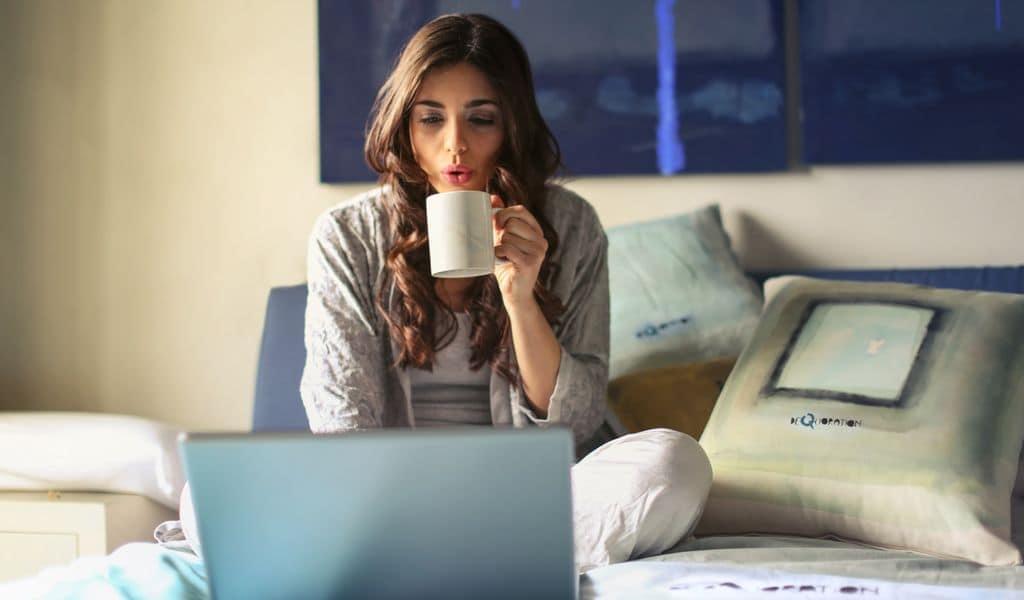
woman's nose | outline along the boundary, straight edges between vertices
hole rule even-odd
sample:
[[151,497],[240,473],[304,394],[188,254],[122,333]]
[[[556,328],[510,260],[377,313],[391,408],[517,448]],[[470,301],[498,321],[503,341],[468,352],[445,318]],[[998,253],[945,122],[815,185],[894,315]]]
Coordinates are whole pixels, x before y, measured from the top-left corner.
[[454,156],[465,153],[467,149],[466,144],[461,125],[457,121],[457,119],[450,119],[445,136],[445,148],[448,153]]

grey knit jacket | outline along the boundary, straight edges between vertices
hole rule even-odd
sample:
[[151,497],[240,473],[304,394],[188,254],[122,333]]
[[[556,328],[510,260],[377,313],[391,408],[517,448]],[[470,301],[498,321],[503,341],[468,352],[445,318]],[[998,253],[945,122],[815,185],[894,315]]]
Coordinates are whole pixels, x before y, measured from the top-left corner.
[[[390,241],[382,197],[387,191],[379,187],[325,211],[316,220],[308,244],[308,298],[305,319],[305,344],[307,356],[299,390],[313,433],[326,433],[370,428],[415,426],[411,404],[409,379],[404,370],[393,365],[399,351],[376,304],[378,290],[387,289],[390,299],[394,286],[384,262]],[[609,343],[609,298],[607,260],[607,239],[594,209],[581,197],[559,186],[550,186],[545,214],[560,237],[556,256],[560,269],[551,289],[567,307],[554,331],[561,346],[561,359],[546,419],[538,418],[530,408],[522,390],[492,371],[490,383],[490,405],[493,424],[518,427],[564,425],[572,429],[577,446],[591,439],[604,419]]]

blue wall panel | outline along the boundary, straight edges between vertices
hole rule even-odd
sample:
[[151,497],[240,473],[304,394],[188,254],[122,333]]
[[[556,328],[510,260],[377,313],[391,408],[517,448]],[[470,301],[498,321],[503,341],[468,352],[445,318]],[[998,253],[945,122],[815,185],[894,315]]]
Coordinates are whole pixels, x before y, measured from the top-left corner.
[[805,155],[808,163],[862,163],[1014,160],[1024,158],[1024,0],[868,0],[842,1],[804,0],[799,4],[802,99]]
[[321,176],[322,182],[367,181],[374,178],[362,159],[363,130],[373,98],[403,44],[416,29],[434,16],[454,12],[488,13],[511,28],[530,53],[540,108],[560,143],[569,175],[706,173],[780,170],[786,167],[783,18],[781,0],[653,0],[642,2],[587,0],[542,1],[536,0],[478,1],[319,0]]

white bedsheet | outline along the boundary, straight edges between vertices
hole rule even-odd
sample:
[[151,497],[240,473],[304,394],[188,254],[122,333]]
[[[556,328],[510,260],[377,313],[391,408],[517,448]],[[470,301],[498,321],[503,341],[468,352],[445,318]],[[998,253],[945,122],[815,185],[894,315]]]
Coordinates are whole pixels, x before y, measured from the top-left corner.
[[946,600],[959,599],[988,600],[1024,598],[1024,591],[995,588],[944,586],[793,572],[727,565],[666,562],[633,561],[604,567],[588,572],[581,583],[580,600],[690,599],[777,598],[852,599],[923,599]]

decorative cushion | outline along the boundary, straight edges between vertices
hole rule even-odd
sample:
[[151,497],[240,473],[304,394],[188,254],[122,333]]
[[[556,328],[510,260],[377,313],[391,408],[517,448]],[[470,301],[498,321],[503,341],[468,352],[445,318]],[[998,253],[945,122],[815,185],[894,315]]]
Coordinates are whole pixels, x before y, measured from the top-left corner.
[[731,249],[729,239],[723,227],[718,206],[711,205],[693,212],[652,221],[610,228],[607,232],[609,244],[608,257],[610,288],[611,332],[609,379],[644,370],[738,355],[755,328],[762,304],[760,289],[741,269]]
[[[861,281],[888,281],[919,284],[935,287],[982,291],[994,291],[1024,294],[1024,267],[978,267],[931,269],[899,269],[856,271],[833,271],[805,272],[798,275],[816,278],[835,279],[847,279]],[[789,281],[789,277],[763,277],[765,305],[767,305],[777,292],[779,287]],[[1017,463],[1019,464],[1013,492],[1014,496],[1024,498],[1024,447]],[[765,274],[754,274],[755,280]]]
[[790,277],[770,302],[753,337],[731,373],[701,439],[714,468],[714,483],[699,534],[758,532],[840,537],[873,545],[968,559],[988,565],[1019,564],[1021,555],[1010,539],[1010,502],[1024,430],[1024,295],[944,290],[902,284],[833,282]]
[[701,435],[723,386],[735,362],[735,358],[723,358],[704,362],[660,368],[650,371],[623,376],[610,383],[608,393],[608,406],[628,433],[658,428],[667,428],[685,433],[696,439]]

